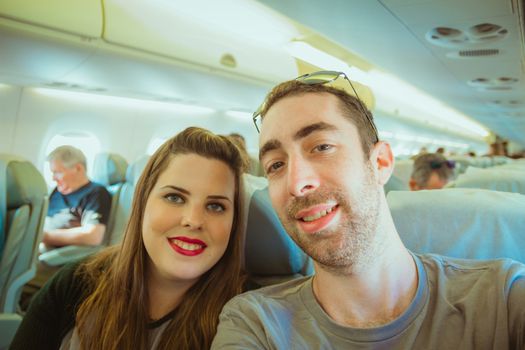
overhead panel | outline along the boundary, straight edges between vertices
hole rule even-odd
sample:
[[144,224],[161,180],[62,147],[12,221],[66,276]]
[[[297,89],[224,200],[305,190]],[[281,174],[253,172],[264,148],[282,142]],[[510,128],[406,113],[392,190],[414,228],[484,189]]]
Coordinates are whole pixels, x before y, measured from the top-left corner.
[[46,85],[65,88],[63,80],[67,74],[78,67],[97,50],[97,41],[87,40],[80,37],[36,26],[0,18],[0,81],[18,85]]
[[476,0],[465,0],[461,1],[445,0],[420,1],[414,0],[381,0],[389,9],[442,64],[456,79],[458,83],[451,85],[448,91],[443,90],[438,93],[453,105],[487,125],[500,136],[515,140],[523,144],[523,138],[517,136],[524,133],[523,124],[525,120],[525,76],[520,62],[524,61],[522,46],[515,44],[523,41],[520,22],[511,0],[485,0],[482,5]]
[[0,16],[26,23],[62,31],[90,37],[100,37],[102,30],[102,14],[101,1],[85,0],[2,0],[0,3]]
[[106,22],[103,38],[111,43],[136,49],[199,66],[203,69],[223,71],[273,82],[296,75],[295,61],[282,49],[282,45],[298,34],[297,30],[283,18],[275,15],[255,1],[228,0],[219,2],[199,0],[188,1],[146,0],[106,0],[105,5]]

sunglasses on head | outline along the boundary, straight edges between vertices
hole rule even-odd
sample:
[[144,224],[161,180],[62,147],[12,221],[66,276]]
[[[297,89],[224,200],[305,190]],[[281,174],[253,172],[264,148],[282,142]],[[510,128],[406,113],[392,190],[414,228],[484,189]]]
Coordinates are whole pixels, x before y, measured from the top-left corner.
[[[360,108],[366,119],[366,120],[374,132],[375,138],[374,143],[379,141],[378,132],[371,115],[367,110],[362,101],[359,97],[353,85],[350,80],[344,72],[332,71],[319,71],[317,72],[305,74],[295,79],[295,80],[308,85],[327,84],[335,82],[339,77],[343,77],[344,80],[348,82],[358,102]],[[264,108],[266,100],[264,101],[253,114],[253,121],[258,132],[260,132],[260,125],[262,122],[262,117],[261,113]]]
[[448,167],[450,169],[454,169],[455,167],[455,161],[449,160],[445,161],[431,161],[430,164],[431,169],[435,170],[439,169],[444,165]]

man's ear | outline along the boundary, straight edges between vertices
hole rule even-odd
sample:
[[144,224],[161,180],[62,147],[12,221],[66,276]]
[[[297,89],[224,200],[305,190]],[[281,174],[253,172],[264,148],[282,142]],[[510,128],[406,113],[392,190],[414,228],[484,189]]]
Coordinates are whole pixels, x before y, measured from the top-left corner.
[[409,186],[411,191],[415,191],[419,190],[419,187],[416,182],[413,178],[410,178],[409,182]]
[[389,179],[392,174],[394,167],[394,159],[391,148],[389,143],[382,141],[378,141],[373,147],[371,154],[371,162],[375,167],[378,175],[378,179],[381,185],[385,185]]
[[85,172],[84,166],[80,163],[76,163],[74,166],[75,170],[78,172]]

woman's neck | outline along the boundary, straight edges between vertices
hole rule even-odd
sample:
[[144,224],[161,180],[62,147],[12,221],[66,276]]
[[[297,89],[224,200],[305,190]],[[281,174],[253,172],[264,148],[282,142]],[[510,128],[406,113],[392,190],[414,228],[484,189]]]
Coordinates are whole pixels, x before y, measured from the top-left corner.
[[158,278],[152,276],[149,280],[148,284],[149,308],[148,306],[150,320],[158,320],[176,308],[180,303],[186,291],[197,281],[175,281]]

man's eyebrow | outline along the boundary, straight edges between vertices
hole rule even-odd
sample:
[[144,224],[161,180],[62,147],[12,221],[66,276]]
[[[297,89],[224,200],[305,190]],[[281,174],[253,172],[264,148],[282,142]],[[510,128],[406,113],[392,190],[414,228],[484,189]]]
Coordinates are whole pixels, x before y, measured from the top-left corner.
[[332,130],[337,130],[337,129],[334,125],[324,122],[320,122],[309,125],[308,125],[298,130],[293,137],[294,141],[304,138],[311,134],[311,133],[319,131]]
[[[295,133],[293,137],[294,141],[301,139],[309,135],[314,132],[320,131],[331,130],[338,130],[334,125],[324,122],[319,122],[312,124],[308,125],[300,129]],[[271,139],[264,144],[261,148],[259,154],[260,161],[264,155],[268,152],[279,148],[283,145],[281,142],[275,139]]]
[[264,155],[270,151],[280,148],[282,146],[281,142],[275,139],[270,139],[272,140],[267,141],[261,148],[259,152],[259,160],[261,160]]

